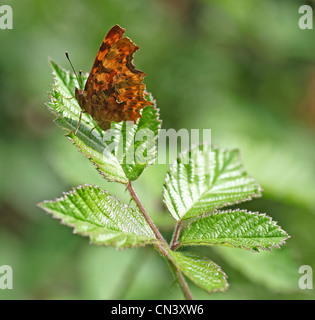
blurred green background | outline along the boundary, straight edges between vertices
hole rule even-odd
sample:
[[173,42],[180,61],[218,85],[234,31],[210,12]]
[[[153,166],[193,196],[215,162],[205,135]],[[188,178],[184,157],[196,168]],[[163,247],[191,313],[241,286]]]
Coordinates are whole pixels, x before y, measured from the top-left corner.
[[[112,248],[95,247],[89,244],[88,239],[72,234],[72,230],[52,218],[36,207],[36,202],[57,197],[81,183],[96,184],[128,202],[129,198],[123,186],[105,182],[88,161],[64,138],[64,132],[53,123],[54,118],[45,106],[52,81],[48,60],[48,56],[65,68],[71,69],[63,53],[67,50],[76,68],[89,72],[100,44],[106,32],[116,23],[127,29],[126,33],[140,48],[135,57],[135,67],[148,73],[144,83],[157,101],[163,123],[163,128],[212,129],[212,142],[222,147],[240,149],[243,161],[248,171],[261,185],[265,191],[263,197],[241,205],[242,208],[267,213],[292,236],[283,248],[257,254],[232,249],[200,248],[196,249],[219,264],[229,277],[230,288],[227,293],[209,295],[190,283],[193,296],[197,299],[315,299],[314,290],[302,290],[298,288],[299,265],[315,266],[314,242],[315,224],[315,30],[301,30],[298,26],[300,4],[315,4],[309,1],[277,0],[196,0],[115,0],[75,1],[7,0],[0,3],[11,5],[13,10],[13,30],[0,30],[0,236],[0,265],[9,264],[13,269],[13,290],[0,290],[0,299],[181,299],[182,295],[177,286],[173,286],[173,278],[164,260],[149,248],[116,251]],[[162,202],[162,187],[168,165],[156,165],[147,169],[135,185],[136,191],[162,232],[169,240],[174,224]]]

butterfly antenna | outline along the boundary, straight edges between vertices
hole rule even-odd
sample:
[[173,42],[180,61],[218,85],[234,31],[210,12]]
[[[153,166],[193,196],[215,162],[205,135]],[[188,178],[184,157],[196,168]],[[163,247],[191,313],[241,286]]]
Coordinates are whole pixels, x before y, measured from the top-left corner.
[[80,80],[74,68],[69,56],[68,52],[66,50],[65,54],[68,60],[75,75],[79,84],[80,88],[83,89],[82,82],[82,71],[80,70],[79,74],[80,76]]
[[84,89],[83,86],[83,81],[82,74],[82,70],[79,70],[79,75],[81,82],[81,87],[82,85],[81,89],[83,90]]

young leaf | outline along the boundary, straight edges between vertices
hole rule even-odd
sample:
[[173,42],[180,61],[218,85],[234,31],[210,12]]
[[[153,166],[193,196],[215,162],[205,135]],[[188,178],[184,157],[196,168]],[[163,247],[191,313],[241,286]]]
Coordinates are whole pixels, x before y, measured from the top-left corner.
[[264,214],[253,213],[237,209],[239,210],[220,211],[192,222],[184,231],[180,240],[180,245],[221,245],[230,246],[257,251],[260,249],[265,249],[269,250],[273,247],[278,247],[285,242],[288,237],[287,233],[280,228],[272,219]]
[[[131,122],[112,123],[111,129],[106,132],[99,128],[94,120],[87,113],[83,113],[81,122],[76,135],[72,134],[77,130],[81,109],[77,101],[74,96],[75,87],[79,86],[76,78],[71,74],[52,61],[50,61],[53,72],[54,84],[52,92],[50,94],[50,101],[47,106],[59,117],[54,121],[60,126],[69,131],[68,137],[79,149],[83,153],[88,157],[98,170],[107,180],[120,182],[125,184],[138,178],[146,167],[154,162],[156,155],[156,141],[161,123],[158,112],[153,97],[149,94],[148,99],[155,104],[148,106],[142,110],[142,116],[135,125]],[[82,75],[84,83],[89,75]]]
[[206,213],[222,207],[249,200],[253,197],[260,197],[262,190],[252,177],[248,176],[239,159],[239,154],[238,150],[227,150],[205,145],[200,145],[183,154],[171,165],[170,170],[166,177],[164,188],[164,201],[175,220],[186,219]]
[[[130,181],[136,180],[140,176],[144,169],[155,161],[157,154],[157,150],[156,143],[161,124],[158,111],[155,105],[150,105],[142,110],[142,116],[136,124],[127,122],[115,123],[112,126],[112,130],[120,133],[120,138],[124,139],[121,143],[121,151],[118,147],[113,150],[113,155],[120,160],[121,166],[127,177]],[[151,102],[155,102],[151,94],[149,96]],[[115,141],[119,145],[120,141]]]
[[197,285],[209,293],[216,292],[224,292],[228,287],[227,278],[226,274],[222,271],[218,265],[211,261],[207,258],[199,255],[195,253],[185,252],[180,252],[170,251],[170,255],[171,255],[173,259],[173,263],[191,280]]
[[158,241],[155,236],[152,230],[144,218],[137,210],[97,187],[88,185],[80,186],[68,193],[65,193],[64,196],[53,201],[46,201],[38,204],[39,207],[51,214],[56,218],[61,219],[63,223],[74,228],[74,232],[90,237],[91,242],[99,245],[112,246],[119,248],[142,246],[146,244],[156,243]]

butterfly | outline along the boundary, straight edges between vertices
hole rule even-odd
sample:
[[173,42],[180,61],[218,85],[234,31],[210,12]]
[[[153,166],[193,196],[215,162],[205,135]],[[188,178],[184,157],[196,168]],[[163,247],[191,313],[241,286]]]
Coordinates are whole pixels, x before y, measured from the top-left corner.
[[89,113],[101,129],[106,130],[110,128],[111,122],[132,121],[136,122],[141,116],[141,111],[144,107],[154,104],[145,98],[148,94],[143,80],[146,75],[143,71],[137,70],[133,64],[133,55],[140,48],[127,37],[123,37],[125,30],[118,25],[114,25],[106,34],[97,54],[92,68],[85,85],[85,89],[75,88],[75,96],[82,110],[80,114],[79,122],[76,133],[80,125],[82,113]]

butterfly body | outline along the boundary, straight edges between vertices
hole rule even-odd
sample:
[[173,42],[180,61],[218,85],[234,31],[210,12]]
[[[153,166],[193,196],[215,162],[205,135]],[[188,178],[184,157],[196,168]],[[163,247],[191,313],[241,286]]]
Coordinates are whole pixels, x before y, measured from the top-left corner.
[[139,70],[136,70],[133,64],[133,55],[139,48],[128,38],[122,36],[126,30],[116,25],[107,33],[101,45],[86,83],[84,90],[75,88],[75,96],[83,112],[90,114],[102,130],[110,129],[110,122],[132,121],[136,122],[141,116],[141,110],[148,105],[154,104],[145,99],[146,93],[143,81],[145,73]]

